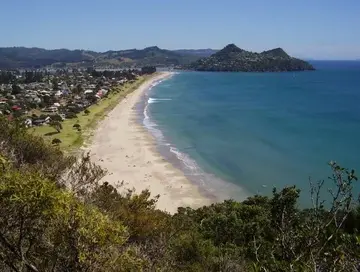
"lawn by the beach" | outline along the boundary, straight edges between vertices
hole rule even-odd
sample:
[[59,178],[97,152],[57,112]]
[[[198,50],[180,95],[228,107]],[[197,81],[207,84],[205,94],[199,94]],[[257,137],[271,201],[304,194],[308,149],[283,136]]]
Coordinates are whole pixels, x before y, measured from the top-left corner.
[[[138,87],[151,76],[143,76],[138,78],[135,82],[127,83],[123,86],[115,87],[108,96],[108,97],[101,100],[96,104],[90,106],[88,109],[90,113],[86,114],[83,112],[77,113],[77,118],[71,119],[67,119],[61,123],[62,125],[62,129],[59,134],[54,128],[47,125],[29,128],[29,130],[35,134],[43,137],[50,142],[56,138],[61,140],[60,148],[66,151],[72,151],[82,146],[84,142],[90,135],[91,129],[93,129],[99,121],[105,117],[107,113],[113,109],[125,96],[138,88]],[[74,124],[79,124],[81,128],[81,132],[74,128]]]

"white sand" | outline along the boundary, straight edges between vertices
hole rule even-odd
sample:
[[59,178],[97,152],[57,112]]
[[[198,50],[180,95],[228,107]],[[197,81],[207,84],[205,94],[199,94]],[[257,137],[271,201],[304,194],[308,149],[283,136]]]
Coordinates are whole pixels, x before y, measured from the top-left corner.
[[181,171],[173,167],[169,162],[165,161],[157,151],[155,140],[147,130],[137,122],[137,114],[134,107],[146,90],[150,87],[152,83],[161,79],[171,76],[170,72],[164,72],[147,81],[118,104],[99,125],[95,131],[89,148],[94,162],[107,169],[110,173],[103,179],[113,185],[116,185],[123,181],[126,188],[133,189],[138,193],[145,189],[149,189],[153,197],[159,194],[160,198],[157,204],[157,208],[174,214],[179,206],[189,206],[195,208],[200,206],[209,204],[210,200],[200,195],[198,188],[194,185],[190,183]]

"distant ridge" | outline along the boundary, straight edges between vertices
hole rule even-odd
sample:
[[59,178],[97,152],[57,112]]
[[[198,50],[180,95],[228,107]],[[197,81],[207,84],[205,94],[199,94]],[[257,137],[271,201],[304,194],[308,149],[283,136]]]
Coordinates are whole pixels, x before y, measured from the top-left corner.
[[162,49],[157,46],[152,46],[141,49],[111,50],[104,52],[98,52],[87,50],[81,50],[57,49],[49,50],[35,47],[31,48],[21,47],[8,47],[0,48],[0,69],[41,68],[50,66],[55,68],[88,67],[95,67],[120,68],[150,66],[164,67],[169,66],[181,67],[187,69],[205,71],[256,71],[260,72],[275,71],[292,71],[315,70],[310,64],[302,60],[290,57],[282,48],[277,48],[259,53],[255,53],[247,51],[238,47],[234,44],[229,44],[221,50],[207,49],[188,49],[172,50]]
[[287,58],[291,58],[290,57],[282,48],[274,48],[276,49],[272,49],[267,51],[263,51],[261,54],[277,57]]
[[223,49],[208,57],[197,60],[188,65],[183,66],[183,68],[192,70],[203,71],[216,71],[247,72],[272,72],[295,71],[315,70],[311,64],[305,61],[290,56],[281,48],[277,48],[261,52],[263,53],[256,53],[244,50],[238,47],[234,44],[229,44],[223,48]]
[[210,56],[220,50],[211,49],[210,48],[206,49],[182,49],[174,50],[172,51],[183,55],[193,55],[201,57],[206,57]]
[[83,67],[94,66],[117,67],[121,68],[124,67],[143,66],[147,65],[156,66],[176,66],[188,64],[200,58],[208,56],[217,51],[212,49],[186,50],[170,50],[162,49],[157,46],[152,46],[142,49],[112,50],[104,52],[98,52],[86,50],[79,50],[57,49],[49,50],[41,48],[11,47],[0,48],[0,69],[36,68],[41,68],[46,66],[67,67]]

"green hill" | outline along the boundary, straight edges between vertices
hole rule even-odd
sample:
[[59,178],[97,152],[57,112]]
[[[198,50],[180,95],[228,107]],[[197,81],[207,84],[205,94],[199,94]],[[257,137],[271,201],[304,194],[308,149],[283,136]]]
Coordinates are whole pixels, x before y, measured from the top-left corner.
[[289,56],[283,49],[279,48],[274,49],[260,53],[256,53],[244,50],[233,44],[229,44],[221,50],[208,57],[200,59],[183,67],[186,69],[201,71],[218,71],[241,72],[271,72],[294,71],[314,70],[313,66],[307,62]]
[[202,57],[195,54],[191,54],[162,49],[156,46],[139,49],[134,49],[102,52],[98,52],[82,50],[75,50],[61,49],[49,50],[38,48],[12,47],[0,48],[0,69],[35,68],[40,68],[46,66],[81,66],[85,67],[92,66],[102,66],[123,67],[137,66],[139,67],[148,65],[155,66],[171,66],[187,64]]
[[276,48],[271,50],[265,51],[264,50],[261,54],[274,57],[289,58],[291,57],[281,48]]
[[208,57],[217,52],[219,50],[216,50],[208,48],[209,49],[184,49],[172,50],[175,52],[184,55],[193,55],[201,57]]
[[98,53],[90,51],[61,49],[49,50],[38,48],[12,47],[5,48],[0,48],[0,68],[7,68],[11,69],[22,68],[29,68],[31,67],[36,68],[45,66],[50,65],[54,63],[61,62],[67,63],[72,62],[87,62],[91,63],[96,57]]
[[254,53],[239,48],[233,44],[230,44],[220,51],[210,49],[188,50],[168,50],[153,46],[142,49],[134,49],[100,52],[62,49],[48,50],[40,48],[12,47],[0,48],[0,69],[39,68],[50,66],[57,67],[87,67],[91,66],[100,67],[123,68],[133,67],[152,66],[162,67],[171,66],[182,67],[186,69],[205,71],[288,71],[314,70],[314,68],[308,63],[302,60],[290,57],[283,49],[279,48],[274,49],[260,53]]

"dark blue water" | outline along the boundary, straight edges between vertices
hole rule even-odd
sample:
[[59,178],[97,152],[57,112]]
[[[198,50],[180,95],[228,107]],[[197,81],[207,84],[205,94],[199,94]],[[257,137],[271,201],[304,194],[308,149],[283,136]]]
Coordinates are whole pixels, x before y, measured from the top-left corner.
[[221,191],[223,197],[231,197],[239,199],[255,193],[270,194],[273,187],[281,188],[287,185],[297,185],[303,192],[303,199],[308,199],[309,177],[313,180],[327,179],[331,172],[327,163],[333,159],[343,166],[360,170],[360,64],[351,62],[313,62],[319,70],[312,72],[288,73],[216,73],[182,72],[152,88],[148,93],[149,103],[146,109],[148,126],[158,138],[164,152],[175,154],[178,166],[195,179],[201,179],[202,186],[209,189],[215,195]]

